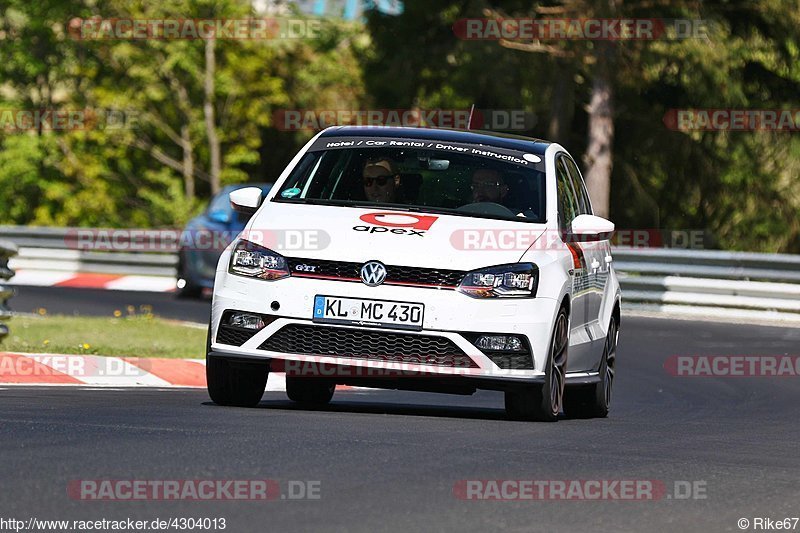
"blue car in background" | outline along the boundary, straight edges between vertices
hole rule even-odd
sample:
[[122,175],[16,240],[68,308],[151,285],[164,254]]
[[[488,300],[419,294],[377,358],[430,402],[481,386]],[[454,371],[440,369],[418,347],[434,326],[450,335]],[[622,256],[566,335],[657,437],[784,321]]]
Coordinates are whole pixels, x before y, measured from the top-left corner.
[[212,198],[206,210],[187,224],[184,230],[179,251],[176,287],[180,296],[191,297],[200,296],[204,289],[213,288],[216,266],[220,255],[225,248],[246,225],[249,218],[234,211],[230,204],[229,192],[245,187],[260,187],[265,195],[272,187],[272,183],[248,183],[225,187]]

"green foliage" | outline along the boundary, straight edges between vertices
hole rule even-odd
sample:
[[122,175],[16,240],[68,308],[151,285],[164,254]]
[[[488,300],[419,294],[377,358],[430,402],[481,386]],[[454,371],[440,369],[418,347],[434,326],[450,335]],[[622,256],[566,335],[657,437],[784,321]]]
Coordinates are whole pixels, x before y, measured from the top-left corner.
[[[615,135],[610,214],[620,228],[655,228],[704,230],[711,246],[731,249],[800,252],[800,141],[796,132],[683,132],[667,128],[663,119],[669,110],[687,108],[797,109],[800,95],[800,3],[796,0],[674,2],[660,3],[559,0],[540,2],[525,0],[406,0],[404,14],[394,17],[370,11],[367,23],[321,20],[319,35],[296,39],[216,41],[213,104],[221,152],[220,184],[273,180],[313,131],[287,132],[276,128],[273,119],[277,110],[338,110],[377,108],[517,109],[537,117],[521,134],[547,138],[551,134],[578,157],[587,145],[587,107],[596,66],[597,42],[561,40],[540,54],[511,49],[493,41],[465,41],[454,36],[453,25],[461,18],[494,16],[592,16],[696,19],[710,22],[708,39],[612,42]],[[0,109],[121,110],[131,122],[114,129],[102,114],[84,130],[0,131],[0,223],[117,226],[179,226],[200,210],[210,194],[210,150],[204,111],[205,40],[80,40],[69,37],[68,24],[72,18],[245,18],[252,15],[248,0],[173,0],[159,4],[137,0],[0,0]]]
[[[532,130],[514,132],[548,139],[550,120],[565,112],[567,131],[557,140],[578,157],[587,143],[587,109],[594,72],[593,41],[541,41],[566,53],[563,58],[548,52],[532,53],[506,48],[495,41],[466,41],[454,37],[452,24],[462,17],[485,17],[493,11],[509,17],[558,17],[685,18],[708,23],[708,38],[612,42],[615,115],[614,165],[611,182],[611,216],[621,229],[665,229],[705,231],[707,246],[745,250],[800,252],[800,157],[798,132],[685,132],[668,129],[663,119],[669,110],[689,108],[798,109],[800,91],[800,3],[796,0],[682,2],[663,4],[620,2],[608,13],[610,3],[590,0],[563,0],[552,2],[473,0],[433,0],[429,2],[406,2],[406,12],[398,18],[374,13],[368,21],[376,46],[366,65],[368,91],[381,105],[459,108],[475,103],[479,108],[511,108],[534,112],[538,119]],[[563,99],[564,109],[555,105]]]
[[[200,210],[211,193],[208,132],[205,120],[205,40],[97,40],[72,38],[67,29],[74,18],[134,19],[205,18],[242,19],[254,16],[246,0],[202,1],[176,0],[162,4],[116,0],[101,3],[81,0],[27,2],[23,0],[4,0],[0,17],[0,110],[89,110],[97,115],[83,130],[0,131],[0,183],[4,192],[0,201],[0,223],[99,226],[179,226]],[[221,185],[272,179],[311,132],[273,132],[272,118],[275,110],[324,105],[359,108],[363,94],[360,65],[356,57],[366,47],[363,25],[332,21],[321,22],[321,37],[263,40],[216,40],[213,101],[215,129],[221,147]],[[109,124],[108,116],[127,119],[123,124]]]

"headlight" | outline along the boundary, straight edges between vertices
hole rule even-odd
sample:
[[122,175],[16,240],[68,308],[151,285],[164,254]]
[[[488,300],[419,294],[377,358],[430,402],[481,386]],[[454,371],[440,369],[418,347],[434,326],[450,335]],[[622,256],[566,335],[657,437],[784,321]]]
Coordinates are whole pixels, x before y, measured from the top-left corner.
[[290,276],[285,257],[266,248],[245,240],[239,240],[233,250],[229,267],[229,272],[239,275],[267,280],[276,280]]
[[528,298],[535,297],[538,286],[538,267],[531,263],[517,263],[486,268],[467,273],[459,285],[457,290],[474,298],[493,298],[498,297],[502,298],[509,297]]

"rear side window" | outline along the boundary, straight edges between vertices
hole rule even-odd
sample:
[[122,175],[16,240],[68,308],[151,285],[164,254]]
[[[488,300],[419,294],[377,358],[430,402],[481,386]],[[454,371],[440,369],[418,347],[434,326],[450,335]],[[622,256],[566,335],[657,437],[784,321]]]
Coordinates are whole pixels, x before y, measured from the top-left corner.
[[573,187],[577,197],[579,214],[593,214],[591,203],[582,178],[577,166],[573,160],[566,156],[562,156],[561,158],[564,162],[569,173]]
[[557,187],[557,195],[559,215],[559,225],[562,230],[568,229],[569,225],[578,214],[578,202],[572,187],[571,179],[567,170],[563,156],[557,159],[556,167]]

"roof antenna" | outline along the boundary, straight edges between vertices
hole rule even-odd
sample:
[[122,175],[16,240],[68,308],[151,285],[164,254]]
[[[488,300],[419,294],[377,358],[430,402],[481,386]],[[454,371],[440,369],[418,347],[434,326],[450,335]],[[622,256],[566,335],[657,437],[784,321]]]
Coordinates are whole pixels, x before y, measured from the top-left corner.
[[474,102],[471,106],[469,116],[467,127],[468,132],[470,129],[471,131],[471,125],[473,116],[474,108],[475,110],[475,106]]

